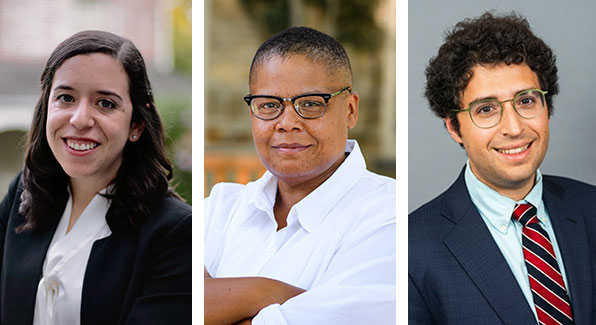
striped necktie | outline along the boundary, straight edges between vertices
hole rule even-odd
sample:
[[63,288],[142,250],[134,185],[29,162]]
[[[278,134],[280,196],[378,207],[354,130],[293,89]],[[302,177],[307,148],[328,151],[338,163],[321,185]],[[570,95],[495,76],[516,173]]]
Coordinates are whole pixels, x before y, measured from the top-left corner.
[[573,320],[570,302],[563,278],[560,271],[552,244],[547,233],[540,225],[536,214],[537,210],[532,204],[516,204],[512,217],[523,225],[522,236],[523,251],[531,289],[539,323],[547,325],[556,324],[573,324]]

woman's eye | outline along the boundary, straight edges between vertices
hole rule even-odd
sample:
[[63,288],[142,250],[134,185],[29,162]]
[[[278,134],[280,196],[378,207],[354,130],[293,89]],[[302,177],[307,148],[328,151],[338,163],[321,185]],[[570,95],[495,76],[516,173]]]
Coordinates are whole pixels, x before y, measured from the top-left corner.
[[259,109],[264,109],[269,110],[278,109],[282,106],[279,105],[279,103],[273,102],[266,102],[259,105]]
[[116,106],[112,101],[105,99],[101,99],[103,100],[98,101],[98,105],[103,108],[115,108]]
[[74,98],[71,96],[66,94],[62,94],[62,95],[57,96],[57,98],[59,101],[67,103],[74,102]]
[[306,108],[318,108],[323,106],[323,103],[318,101],[307,101],[303,103],[301,103],[301,107],[302,106]]

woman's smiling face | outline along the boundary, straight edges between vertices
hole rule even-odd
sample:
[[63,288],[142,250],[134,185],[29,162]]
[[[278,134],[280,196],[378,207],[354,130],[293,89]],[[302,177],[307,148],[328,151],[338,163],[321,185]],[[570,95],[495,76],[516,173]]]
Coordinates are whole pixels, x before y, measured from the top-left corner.
[[46,137],[49,145],[58,162],[69,177],[77,179],[91,179],[106,185],[114,179],[122,162],[122,154],[127,141],[137,141],[143,129],[131,122],[133,108],[130,97],[128,76],[120,62],[114,57],[100,53],[93,53],[74,56],[68,59],[56,70],[49,94],[46,127]]

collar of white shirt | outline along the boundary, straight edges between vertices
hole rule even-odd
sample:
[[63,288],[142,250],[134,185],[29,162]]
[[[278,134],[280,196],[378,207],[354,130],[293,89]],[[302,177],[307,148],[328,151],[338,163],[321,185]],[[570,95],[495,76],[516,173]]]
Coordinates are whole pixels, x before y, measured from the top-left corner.
[[[324,182],[317,188],[298,203],[292,207],[296,214],[300,224],[307,232],[313,232],[329,212],[340,200],[359,180],[366,172],[366,164],[356,140],[347,140],[345,152],[349,154],[337,170]],[[254,182],[253,186],[249,186],[252,194],[249,198],[249,206],[251,205],[256,209],[264,211],[269,218],[273,218],[273,207],[277,190],[277,178],[268,171],[260,179]],[[251,217],[262,216],[265,214],[245,213],[231,221],[235,225],[239,225],[245,222]]]

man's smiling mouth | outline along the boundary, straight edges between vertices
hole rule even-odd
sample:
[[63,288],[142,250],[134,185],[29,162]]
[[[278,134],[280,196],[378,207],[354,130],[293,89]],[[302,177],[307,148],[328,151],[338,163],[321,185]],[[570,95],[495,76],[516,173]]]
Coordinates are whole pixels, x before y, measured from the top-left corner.
[[529,143],[521,147],[509,149],[502,149],[494,148],[499,152],[505,154],[517,154],[527,150],[531,143]]

